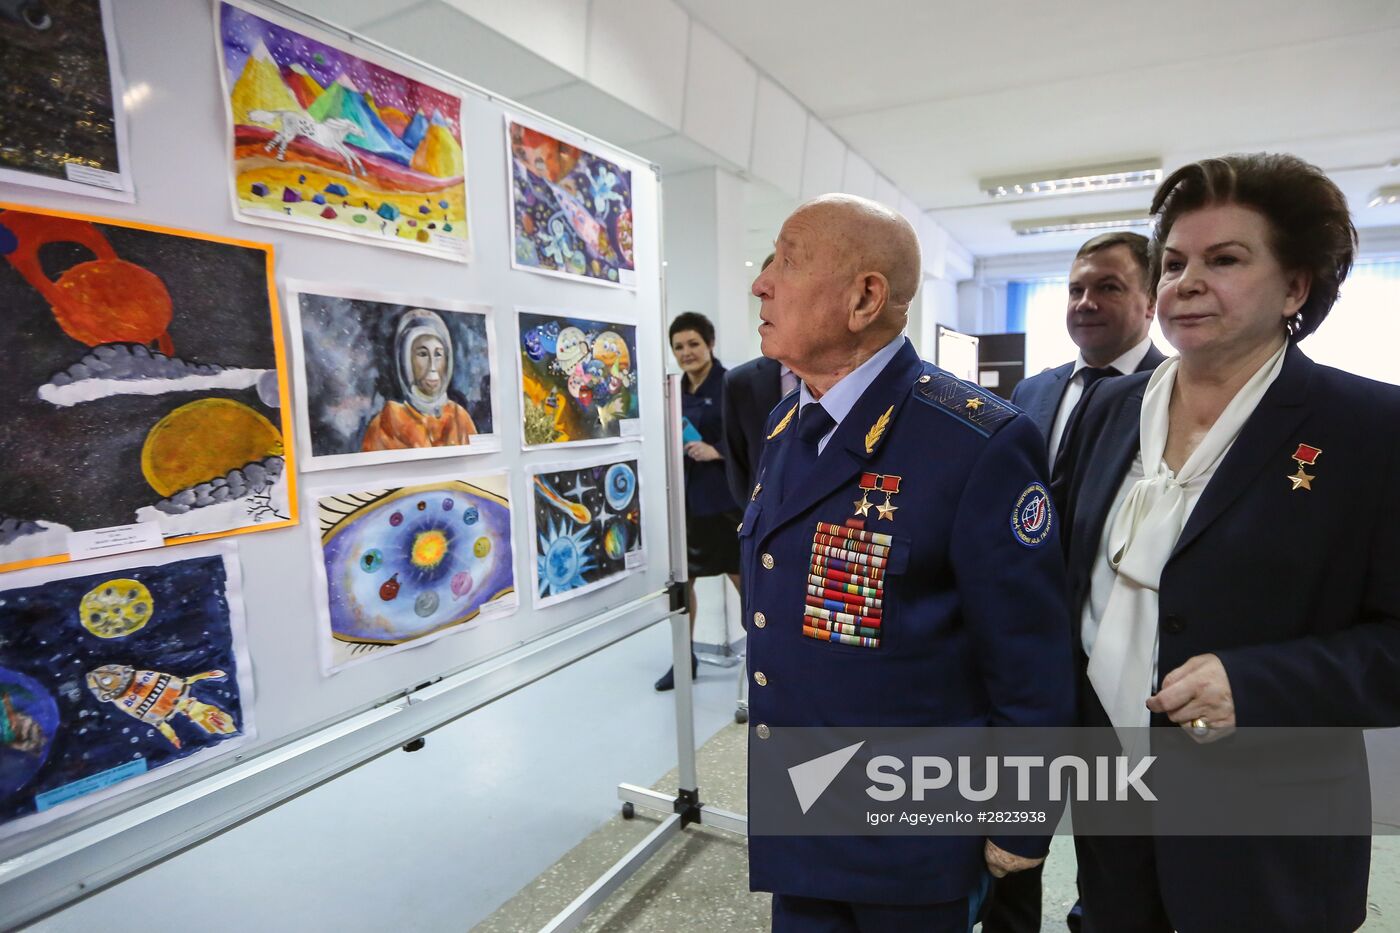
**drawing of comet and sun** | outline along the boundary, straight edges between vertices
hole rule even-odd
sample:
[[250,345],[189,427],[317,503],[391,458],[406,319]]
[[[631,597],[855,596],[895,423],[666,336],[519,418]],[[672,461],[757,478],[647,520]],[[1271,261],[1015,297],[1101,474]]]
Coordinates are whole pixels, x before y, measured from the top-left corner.
[[295,522],[294,493],[280,328],[270,287],[271,247],[87,216],[0,205],[0,345],[12,349],[0,374],[0,462],[0,571],[61,559],[68,552],[67,532],[155,521],[166,539],[207,537],[252,528],[281,527]]
[[507,613],[516,607],[508,479],[503,473],[396,488],[343,492],[318,499],[321,559],[325,572],[324,610],[328,638],[323,643],[323,666],[328,674],[365,659],[418,644],[463,628],[481,616]]
[[641,511],[636,460],[608,461],[588,466],[547,469],[532,476],[533,501],[531,534],[536,556],[535,606],[543,607],[569,599],[619,579],[644,566],[641,529]]
[[182,559],[166,560],[148,555],[99,561],[101,572],[85,561],[81,575],[40,580],[53,571],[26,570],[7,578],[0,595],[0,836],[26,827],[63,804],[68,811],[114,792],[160,768],[163,775],[200,752],[226,751],[252,732],[244,711],[251,698],[251,674],[247,667],[233,558],[221,545],[181,550]]

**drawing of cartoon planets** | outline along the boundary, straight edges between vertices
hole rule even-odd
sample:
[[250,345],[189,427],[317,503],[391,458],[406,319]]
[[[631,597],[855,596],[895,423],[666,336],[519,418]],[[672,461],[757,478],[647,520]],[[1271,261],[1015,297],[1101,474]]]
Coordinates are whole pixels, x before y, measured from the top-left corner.
[[612,509],[619,512],[625,510],[632,500],[636,492],[636,475],[632,468],[623,462],[609,466],[604,482],[607,505]]
[[628,533],[624,524],[619,521],[610,521],[607,526],[603,536],[604,550],[608,558],[615,561],[623,559],[628,547]]
[[609,370],[624,371],[630,368],[630,354],[626,342],[616,331],[603,331],[595,340],[592,349],[592,356]]
[[557,339],[556,362],[559,372],[571,372],[577,366],[587,360],[590,350],[590,345],[585,335],[581,329],[570,326],[561,330]]
[[32,780],[46,762],[59,727],[59,713],[56,701],[41,684],[24,673],[0,666],[0,801],[6,801]]
[[78,607],[79,620],[85,629],[100,638],[109,639],[127,636],[143,628],[151,618],[154,610],[153,598],[147,587],[135,579],[117,578],[103,582],[83,596]]

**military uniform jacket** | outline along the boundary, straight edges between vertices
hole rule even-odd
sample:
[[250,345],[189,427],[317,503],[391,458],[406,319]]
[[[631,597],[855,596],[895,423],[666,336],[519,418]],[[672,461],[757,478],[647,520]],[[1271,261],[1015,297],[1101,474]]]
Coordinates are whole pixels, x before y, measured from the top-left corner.
[[[907,340],[842,421],[796,489],[783,490],[786,456],[798,444],[795,393],[773,409],[758,474],[740,529],[750,674],[750,743],[760,742],[771,728],[790,726],[898,726],[1069,725],[1073,717],[1074,669],[1063,565],[1044,475],[1044,440],[1029,418],[998,399],[919,359]],[[762,836],[750,837],[750,882],[756,890],[863,903],[934,904],[968,895],[983,871],[982,837]],[[1049,837],[992,838],[1009,851],[1037,858],[1047,853]]]

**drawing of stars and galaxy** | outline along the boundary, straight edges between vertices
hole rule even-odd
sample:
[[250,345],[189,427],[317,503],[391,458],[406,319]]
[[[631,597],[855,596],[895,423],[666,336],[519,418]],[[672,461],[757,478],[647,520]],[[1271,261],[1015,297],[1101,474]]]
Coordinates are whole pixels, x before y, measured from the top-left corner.
[[0,590],[0,835],[10,822],[107,789],[246,734],[235,641],[223,555],[215,554],[157,564],[133,561],[115,570],[71,576]]
[[596,283],[635,287],[631,172],[610,161],[539,130],[511,120],[507,131],[513,181],[511,192],[514,237],[513,264],[515,268],[579,278]]
[[331,641],[326,671],[332,672],[393,647],[406,647],[463,627],[481,614],[511,611],[515,606],[511,521],[506,474],[492,474],[467,481],[449,480],[415,486],[341,493],[318,499],[326,582],[325,603]]
[[627,460],[534,474],[531,483],[533,498],[532,530],[536,559],[535,604],[542,607],[566,600],[620,578],[642,566],[641,504],[638,492],[637,460]]

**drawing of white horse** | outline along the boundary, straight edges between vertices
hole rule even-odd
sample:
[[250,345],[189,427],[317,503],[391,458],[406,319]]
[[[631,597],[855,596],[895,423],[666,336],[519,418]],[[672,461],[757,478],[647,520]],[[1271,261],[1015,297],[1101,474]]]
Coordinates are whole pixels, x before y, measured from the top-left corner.
[[257,123],[277,127],[277,133],[264,147],[269,153],[276,147],[278,160],[285,161],[285,150],[297,137],[304,137],[317,144],[332,151],[344,161],[352,174],[365,174],[363,163],[345,142],[346,137],[356,132],[359,128],[352,121],[341,118],[332,118],[321,123],[302,112],[287,110],[272,111],[255,109],[248,112],[249,119]]

